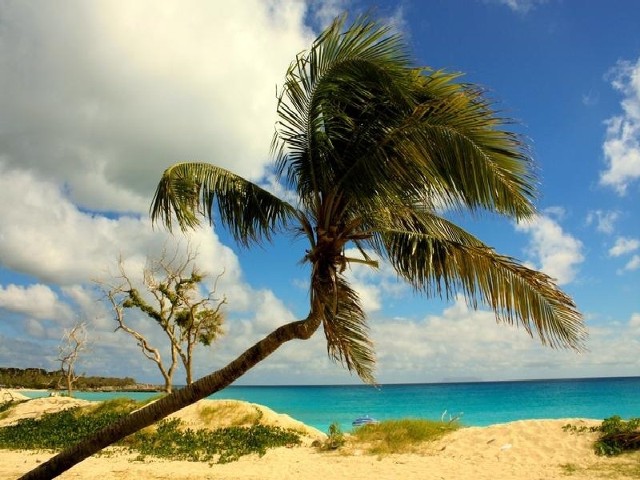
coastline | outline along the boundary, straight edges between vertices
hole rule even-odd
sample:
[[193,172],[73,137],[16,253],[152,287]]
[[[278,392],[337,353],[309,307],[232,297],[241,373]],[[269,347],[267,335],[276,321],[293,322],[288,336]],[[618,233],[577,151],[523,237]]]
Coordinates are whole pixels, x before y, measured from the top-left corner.
[[[464,427],[435,442],[420,446],[415,453],[375,457],[355,448],[329,452],[320,452],[310,445],[310,440],[324,434],[310,427],[308,440],[298,447],[271,449],[262,457],[250,455],[228,464],[213,464],[166,460],[147,457],[143,460],[121,448],[111,447],[99,455],[90,458],[59,477],[63,479],[121,479],[130,478],[153,479],[198,479],[216,478],[229,480],[278,479],[315,480],[330,471],[334,478],[367,479],[395,479],[399,478],[465,480],[470,478],[506,480],[527,478],[559,480],[567,478],[593,480],[606,477],[613,471],[616,479],[638,478],[639,452],[611,458],[597,456],[592,449],[596,433],[573,434],[562,429],[565,424],[589,426],[599,424],[598,420],[563,419],[559,420],[522,420],[485,427]],[[53,455],[47,452],[0,450],[0,478],[17,478]],[[204,400],[173,414],[195,428],[200,421],[196,409],[222,402],[232,402],[262,409],[265,422],[286,427],[301,428],[304,424],[260,405],[221,400]],[[51,411],[62,406],[91,403],[87,401],[60,397],[45,397],[23,403],[32,412]]]

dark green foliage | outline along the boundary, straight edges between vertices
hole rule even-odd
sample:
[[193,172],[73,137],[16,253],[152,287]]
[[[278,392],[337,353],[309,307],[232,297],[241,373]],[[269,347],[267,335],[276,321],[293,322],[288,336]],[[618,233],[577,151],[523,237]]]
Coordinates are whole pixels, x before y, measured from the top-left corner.
[[601,455],[616,455],[622,453],[623,451],[636,450],[640,449],[640,418],[632,418],[627,421],[622,420],[619,416],[614,416],[604,420],[599,429],[602,434],[594,445],[597,453]]
[[595,454],[610,456],[617,455],[625,451],[640,450],[640,418],[631,418],[627,421],[623,420],[620,416],[615,415],[604,420],[601,425],[593,427],[580,426],[580,427],[570,424],[563,426],[563,430],[573,433],[594,432],[600,432],[601,434],[594,444]]
[[125,414],[116,412],[103,412],[98,415],[91,414],[87,415],[80,415],[80,408],[74,408],[51,414],[45,414],[39,419],[30,418],[21,420],[16,424],[8,427],[0,428],[0,448],[61,450],[70,444],[81,440],[88,435],[112,423]]
[[[181,430],[181,421],[177,419],[160,421],[155,429],[144,430],[126,438],[117,445],[127,447],[132,451],[138,452],[143,456],[153,456],[176,460],[201,461],[224,463],[233,461],[244,455],[255,453],[263,455],[268,448],[300,444],[300,436],[296,432],[275,427],[260,425],[249,427],[230,427],[213,431],[207,430]],[[31,449],[60,450],[111,424],[140,406],[136,401],[123,399],[119,399],[112,401],[104,402],[89,411],[78,407],[60,412],[44,415],[39,419],[24,419],[12,426],[0,428],[0,448],[13,449]]]
[[[56,388],[61,377],[61,371],[47,371],[43,369],[35,368],[28,368],[24,369],[16,368],[6,368],[0,367],[0,385],[10,388],[20,388],[41,389]],[[127,377],[126,378],[86,376],[81,376],[74,384],[76,389],[82,390],[115,389],[136,388],[136,383],[135,379]]]

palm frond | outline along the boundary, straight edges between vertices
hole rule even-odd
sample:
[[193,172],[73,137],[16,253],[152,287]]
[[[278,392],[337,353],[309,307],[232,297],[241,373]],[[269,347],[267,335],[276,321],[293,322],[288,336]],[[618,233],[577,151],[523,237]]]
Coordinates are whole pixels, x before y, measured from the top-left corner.
[[322,293],[323,315],[323,327],[327,342],[327,350],[330,357],[346,366],[349,371],[355,371],[364,382],[374,384],[375,380],[374,376],[375,356],[366,321],[366,315],[362,309],[358,295],[350,286],[343,276],[338,273],[335,285],[335,291]]
[[405,46],[398,35],[390,35],[390,29],[363,18],[358,19],[349,29],[343,32],[345,16],[336,20],[314,43],[308,53],[300,55],[288,70],[284,88],[279,97],[278,112],[280,119],[272,147],[277,155],[277,169],[280,174],[285,173],[289,184],[295,187],[303,199],[312,199],[335,184],[335,170],[344,159],[335,153],[341,150],[337,143],[349,139],[351,128],[350,108],[365,108],[369,104],[377,104],[376,97],[403,96],[401,85],[409,64]]
[[222,168],[207,163],[178,163],[165,170],[155,193],[150,212],[153,222],[161,221],[167,228],[171,229],[174,216],[182,230],[197,226],[200,221],[199,216],[206,216],[212,223],[214,204],[216,203],[221,222],[232,234],[237,242],[245,246],[254,241],[269,240],[273,232],[298,215],[294,207],[251,182]]
[[396,213],[389,226],[380,236],[376,245],[379,251],[381,245],[397,272],[417,289],[431,296],[453,297],[461,292],[476,309],[478,301],[492,308],[501,322],[522,325],[530,335],[536,332],[543,344],[581,350],[586,336],[582,318],[571,298],[559,289],[549,275],[524,267],[512,258],[498,254],[466,231],[428,211],[401,218]]

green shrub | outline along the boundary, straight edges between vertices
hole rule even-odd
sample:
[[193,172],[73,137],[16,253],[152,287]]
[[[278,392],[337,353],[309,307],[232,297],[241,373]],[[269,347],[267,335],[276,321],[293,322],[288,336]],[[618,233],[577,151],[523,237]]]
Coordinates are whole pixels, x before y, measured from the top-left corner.
[[573,433],[594,432],[600,432],[600,436],[596,441],[594,445],[595,452],[599,455],[603,455],[610,456],[617,455],[625,451],[636,450],[640,449],[640,418],[632,418],[627,421],[623,420],[620,416],[615,415],[606,419],[598,426],[588,427],[584,426],[578,427],[574,425],[570,424],[563,426],[563,430]]
[[[160,421],[155,428],[145,429],[126,438],[116,445],[128,447],[132,452],[139,452],[142,459],[146,455],[176,460],[204,461],[224,463],[236,460],[241,456],[253,453],[263,455],[268,448],[300,444],[300,437],[298,433],[276,427],[257,425],[250,427],[231,427],[213,431],[207,430],[182,430],[182,422],[178,419]],[[125,399],[119,399],[102,403],[95,407],[82,409],[78,407],[54,413],[44,414],[40,419],[22,419],[16,425],[0,428],[0,448],[13,449],[29,449],[60,450],[102,428],[115,422],[139,406],[137,402]]]
[[217,463],[225,463],[236,460],[241,456],[253,453],[264,455],[268,448],[300,444],[300,438],[298,434],[292,431],[270,426],[260,425],[254,425],[250,427],[228,427],[212,431],[204,430],[180,429],[182,422],[178,419],[160,421],[156,431],[144,431],[136,433],[127,440],[127,446],[132,450],[142,454],[176,460],[199,461],[213,462],[217,459]]
[[341,447],[345,444],[345,438],[344,434],[341,429],[339,424],[334,422],[330,425],[328,430],[327,439],[323,442],[320,445],[321,450],[335,450]]
[[357,428],[353,433],[355,441],[369,445],[368,452],[374,454],[404,453],[412,451],[421,444],[439,439],[447,433],[458,429],[459,425],[455,422],[447,422],[418,419],[387,420],[377,424],[370,424]]

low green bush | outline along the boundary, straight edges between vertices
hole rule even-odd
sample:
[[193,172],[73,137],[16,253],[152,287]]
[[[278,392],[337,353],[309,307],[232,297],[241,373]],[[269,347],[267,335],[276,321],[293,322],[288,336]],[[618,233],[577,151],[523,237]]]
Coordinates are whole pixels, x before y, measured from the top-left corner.
[[334,422],[330,425],[328,430],[327,439],[319,444],[320,450],[335,450],[343,446],[346,440],[344,434],[341,429],[339,424]]
[[632,418],[626,421],[619,416],[615,415],[606,419],[598,426],[587,427],[583,426],[578,427],[571,424],[564,425],[562,430],[574,433],[593,432],[599,432],[600,434],[594,445],[595,452],[599,455],[603,455],[610,456],[617,455],[625,451],[640,450],[640,418]]
[[176,460],[225,463],[236,460],[242,456],[254,453],[263,456],[269,448],[300,444],[300,438],[297,433],[277,427],[261,425],[254,425],[250,427],[230,427],[214,430],[180,430],[181,422],[177,419],[161,421],[155,431],[144,431],[136,433],[127,440],[127,445],[131,450],[142,454]]
[[[236,460],[240,457],[252,453],[262,455],[270,448],[300,444],[300,435],[293,431],[271,426],[255,425],[248,427],[232,427],[215,430],[200,430],[182,429],[182,422],[178,419],[160,421],[155,428],[149,428],[131,435],[117,444],[139,453],[141,457],[152,456],[176,460],[204,461],[224,463]],[[140,406],[138,402],[120,399],[100,404],[92,408],[74,408],[54,413],[44,414],[40,419],[23,419],[14,425],[0,428],[0,448],[11,449],[38,449],[59,451],[106,426],[110,425]]]

